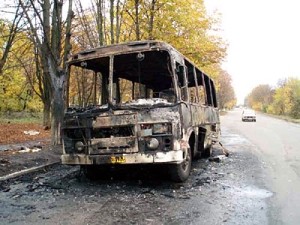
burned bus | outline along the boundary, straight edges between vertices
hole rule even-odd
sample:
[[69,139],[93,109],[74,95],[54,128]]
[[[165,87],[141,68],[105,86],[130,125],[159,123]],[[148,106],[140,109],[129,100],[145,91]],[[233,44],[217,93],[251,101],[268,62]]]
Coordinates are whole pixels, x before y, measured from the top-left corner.
[[[62,127],[63,152],[61,159],[63,164],[80,165],[86,174],[102,173],[101,167],[118,164],[163,164],[171,179],[176,182],[182,182],[186,180],[191,172],[191,160],[210,155],[212,144],[217,141],[219,137],[220,125],[215,86],[213,80],[173,47],[165,42],[155,41],[138,41],[101,47],[80,52],[72,56],[68,62],[70,73],[77,84],[77,90],[69,90],[69,108],[66,110]],[[89,82],[91,86],[82,86]],[[79,91],[80,83],[82,87]]]

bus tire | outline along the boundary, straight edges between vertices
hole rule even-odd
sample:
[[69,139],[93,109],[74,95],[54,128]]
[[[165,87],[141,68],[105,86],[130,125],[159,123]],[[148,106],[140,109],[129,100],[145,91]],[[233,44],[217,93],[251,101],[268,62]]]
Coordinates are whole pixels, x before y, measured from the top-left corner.
[[174,164],[170,165],[169,170],[170,176],[172,181],[179,182],[183,182],[188,179],[189,175],[190,175],[192,158],[190,148],[188,148],[186,152],[187,154],[183,162],[179,164]]

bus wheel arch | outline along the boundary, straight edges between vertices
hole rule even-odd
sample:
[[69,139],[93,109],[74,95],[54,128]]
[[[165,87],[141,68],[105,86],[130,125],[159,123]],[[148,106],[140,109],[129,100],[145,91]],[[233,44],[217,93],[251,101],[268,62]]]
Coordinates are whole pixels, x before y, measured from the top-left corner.
[[206,158],[211,156],[212,150],[212,144],[208,139],[207,129],[203,127],[199,127],[198,140],[198,152],[200,152],[201,156]]
[[194,158],[197,153],[197,149],[198,145],[197,147],[198,143],[196,141],[196,135],[194,131],[192,131],[189,137],[189,141],[188,141],[191,153],[192,159],[194,159]]
[[191,169],[192,156],[190,147],[188,147],[184,150],[183,155],[184,161],[179,164],[170,164],[168,169],[171,180],[175,181],[176,182],[183,182],[188,179],[189,175],[190,175]]

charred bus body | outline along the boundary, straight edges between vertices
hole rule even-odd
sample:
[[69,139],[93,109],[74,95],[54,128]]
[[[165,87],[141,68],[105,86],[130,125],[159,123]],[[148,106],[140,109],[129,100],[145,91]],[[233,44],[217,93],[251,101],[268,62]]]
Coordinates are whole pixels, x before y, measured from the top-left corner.
[[167,43],[155,41],[140,41],[102,47],[78,53],[69,60],[69,67],[72,74],[85,76],[90,74],[94,80],[94,84],[84,92],[94,89],[92,100],[80,102],[76,97],[69,96],[70,103],[78,105],[67,109],[62,127],[63,151],[61,158],[63,164],[81,165],[86,173],[97,172],[93,169],[95,165],[124,164],[165,164],[172,180],[182,182],[188,178],[191,168],[191,160],[210,154],[212,144],[218,140],[220,124],[214,83],[207,75],[202,72],[190,61]]

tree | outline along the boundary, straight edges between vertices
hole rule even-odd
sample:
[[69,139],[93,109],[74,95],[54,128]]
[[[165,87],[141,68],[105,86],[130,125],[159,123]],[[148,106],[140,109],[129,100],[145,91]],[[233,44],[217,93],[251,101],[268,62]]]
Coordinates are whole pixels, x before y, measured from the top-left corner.
[[[4,46],[0,59],[0,75],[4,74],[3,73],[3,68],[7,60],[8,56],[9,53],[14,43],[16,35],[17,35],[19,31],[19,26],[24,13],[20,12],[20,5],[18,4],[16,8],[16,12],[14,13],[14,17],[11,23],[3,20],[0,20],[0,27],[1,27],[0,31],[1,39],[5,41],[2,42],[4,42],[2,46]],[[8,26],[8,29],[6,29],[6,26]],[[4,33],[1,32],[5,31],[4,32]]]
[[[118,0],[102,1],[98,0],[94,0],[90,10],[76,10],[79,12],[77,21],[80,21],[76,27],[78,39],[80,39],[79,48],[84,49],[90,46],[96,46],[104,44],[115,43],[135,40],[154,39],[162,40],[168,42],[178,49],[185,55],[192,59],[197,65],[203,68],[221,63],[226,54],[226,46],[220,37],[212,34],[211,30],[215,24],[215,20],[207,16],[203,1],[193,1],[187,0],[183,1],[175,0],[147,0],[143,1],[137,0],[128,0],[122,1]],[[93,37],[96,30],[99,38],[99,43],[93,38],[89,38],[89,36]],[[83,40],[93,40],[93,45],[89,42]],[[105,15],[111,15],[106,18]]]
[[273,91],[271,87],[269,85],[265,84],[263,85],[259,85],[253,89],[249,95],[247,97],[247,101],[250,107],[254,108],[253,109],[265,112],[267,111],[268,104],[269,106],[272,101],[273,95]]
[[219,75],[217,79],[217,92],[219,103],[219,108],[222,109],[226,108],[229,109],[233,108],[236,103],[236,100],[234,90],[232,86],[231,80],[231,76],[225,71],[222,71]]
[[[26,110],[33,111],[37,111],[41,110],[41,104],[36,93],[35,94],[33,90],[31,85],[36,86],[36,82],[32,75],[34,73],[33,64],[34,66],[33,58],[34,54],[32,53],[33,49],[27,34],[26,29],[21,29],[22,26],[20,26],[15,34],[14,33],[13,41],[10,47],[9,53],[5,60],[5,64],[3,65],[0,85],[0,111],[21,111]],[[0,46],[7,46],[7,41],[13,39],[8,37],[12,33],[9,30],[12,22],[1,20],[1,34],[5,36],[5,37],[0,38]]]
[[[63,1],[53,0],[51,3],[50,0],[45,0],[41,2],[35,2],[31,0],[25,3],[23,0],[18,0],[22,8],[31,31],[30,35],[34,41],[35,46],[39,55],[42,67],[45,87],[48,91],[51,101],[51,130],[52,144],[56,144],[60,143],[60,126],[62,121],[64,109],[64,84],[67,74],[66,60],[70,50],[71,26],[71,21],[73,16],[72,7],[72,0],[69,0],[68,12],[65,27],[65,39],[64,47],[62,42],[63,36],[63,28],[62,15]],[[32,21],[33,21],[32,17],[33,15],[40,25],[40,30],[37,30]]]
[[296,78],[290,78],[283,80],[279,81],[279,85],[276,89],[274,95],[272,104],[270,106],[269,111],[274,114],[290,116],[294,118],[300,118],[300,80]]

